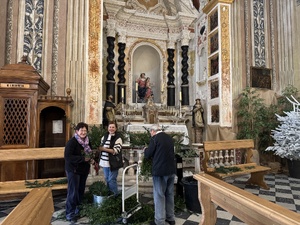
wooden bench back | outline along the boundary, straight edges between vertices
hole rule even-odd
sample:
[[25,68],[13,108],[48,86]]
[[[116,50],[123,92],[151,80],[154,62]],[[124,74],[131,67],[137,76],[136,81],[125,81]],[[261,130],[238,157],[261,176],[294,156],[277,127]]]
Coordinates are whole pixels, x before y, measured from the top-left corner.
[[[64,147],[48,147],[46,148],[38,148],[16,149],[0,149],[0,163],[8,163],[12,161],[29,161],[34,160],[57,159],[64,159]],[[18,193],[29,192],[31,189],[25,186],[25,180],[18,180],[16,181],[8,181],[0,182],[0,199],[6,199],[6,194],[16,194]],[[58,184],[60,185],[55,185],[50,189],[56,190],[63,189],[67,189],[67,184]],[[44,182],[48,180],[54,181],[63,179],[60,176],[59,178],[37,179],[40,182]],[[28,177],[29,169],[23,172],[26,173],[26,177]],[[34,179],[29,181],[35,181]],[[8,199],[10,198],[8,195]]]
[[31,190],[29,194],[26,196],[2,222],[1,225],[22,225],[26,224],[35,225],[47,225],[51,224],[51,221],[54,210],[54,206],[53,201],[51,188],[36,188]]
[[216,224],[217,214],[215,204],[221,207],[247,224],[264,225],[285,225],[300,224],[300,214],[299,214],[281,206],[234,186],[214,177],[204,173],[200,174],[195,174],[193,177],[198,181],[199,201],[201,202],[202,212],[201,222],[198,224],[205,225],[211,225]]
[[[225,151],[228,150],[227,154],[230,154],[233,149],[234,153],[237,150],[241,151],[241,155],[240,156],[244,159],[240,159],[245,163],[252,163],[252,158],[253,154],[252,150],[254,149],[254,141],[251,139],[246,139],[242,140],[237,140],[215,141],[206,141],[203,143],[205,155],[205,157],[203,161],[203,168],[205,172],[207,172],[209,167],[210,167],[210,157],[216,157],[216,153],[219,157],[220,151],[222,151],[221,154],[224,161],[225,155]],[[234,163],[237,164],[236,160]]]
[[64,147],[49,147],[47,148],[38,148],[18,149],[0,149],[0,162],[19,161],[35,160],[52,159],[59,159],[64,158]]
[[204,151],[225,150],[227,149],[231,149],[250,148],[254,149],[254,141],[251,139],[245,139],[243,140],[239,140],[213,141],[205,141],[204,144]]

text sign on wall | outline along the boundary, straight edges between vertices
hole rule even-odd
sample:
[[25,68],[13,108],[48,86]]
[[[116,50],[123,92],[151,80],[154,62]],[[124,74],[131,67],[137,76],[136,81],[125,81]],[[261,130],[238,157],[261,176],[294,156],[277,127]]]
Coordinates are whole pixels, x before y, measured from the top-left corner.
[[61,120],[53,120],[53,124],[52,122],[53,130],[52,128],[53,132],[51,133],[55,134],[59,134],[63,133],[63,121]]
[[2,88],[29,88],[30,86],[29,84],[15,83],[1,83],[0,86]]

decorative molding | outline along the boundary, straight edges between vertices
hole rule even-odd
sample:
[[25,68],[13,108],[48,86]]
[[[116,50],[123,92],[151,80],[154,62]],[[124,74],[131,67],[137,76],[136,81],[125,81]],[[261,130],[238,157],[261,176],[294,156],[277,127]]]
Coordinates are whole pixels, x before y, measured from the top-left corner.
[[245,24],[245,42],[246,48],[245,52],[246,66],[246,86],[250,86],[250,68],[251,64],[250,57],[250,31],[249,33],[250,27],[250,22],[249,7],[248,3],[249,4],[248,0],[245,0],[245,5],[244,3],[245,9],[244,7],[245,17],[244,16]]
[[5,57],[5,64],[9,64],[11,63],[11,59],[12,41],[12,29],[13,23],[12,25],[13,9],[13,0],[9,0],[8,5],[8,12],[6,22],[6,29],[7,27],[6,33],[5,48],[6,46],[5,52],[6,56]]
[[41,73],[42,69],[42,65],[43,45],[43,36],[44,16],[44,0],[38,0],[35,5],[34,8],[35,12],[34,19],[35,23],[34,24],[34,34],[35,32],[33,50],[34,54],[33,61],[32,61],[34,66],[39,73]]
[[222,97],[221,103],[222,101],[222,106],[220,110],[222,110],[222,115],[219,116],[222,117],[221,121],[222,125],[229,126],[233,125],[232,124],[232,117],[231,100],[230,95],[231,97],[231,67],[230,69],[231,61],[230,55],[231,56],[230,50],[231,52],[230,37],[230,20],[229,16],[230,12],[230,7],[226,5],[221,5],[220,8],[220,17],[221,25],[220,23],[221,39],[221,60],[222,66],[221,71],[222,93],[221,97]]
[[263,0],[253,0],[253,43],[254,59],[254,63],[256,67],[265,67],[266,65],[265,40],[265,16],[264,11],[265,1]]
[[270,0],[270,24],[271,42],[271,55],[272,73],[272,89],[275,90],[277,89],[277,81],[276,77],[277,75],[276,64],[275,47],[275,27],[274,22],[275,24],[274,17],[274,0]]
[[187,29],[183,29],[181,33],[181,38],[180,36],[181,41],[181,45],[184,46],[188,46],[189,44],[190,38],[191,40],[190,34],[191,32]]
[[116,21],[112,19],[107,19],[107,25],[106,27],[107,37],[115,37],[116,33]]
[[57,95],[57,83],[58,65],[58,42],[59,18],[59,0],[55,0],[54,3],[54,9],[53,28],[53,34],[52,53],[52,67],[51,86],[51,95],[53,96]]
[[26,1],[25,6],[25,20],[24,33],[24,37],[23,50],[25,55],[26,53],[31,60],[32,64],[37,71],[41,74],[42,68],[42,61],[43,39],[43,29],[44,7],[44,0],[36,0],[34,1]]
[[[25,7],[25,16],[24,37],[23,52],[28,55],[28,59],[33,47],[33,43],[34,31],[32,27],[33,27],[33,20],[34,22],[33,15],[34,9],[33,2],[27,1],[26,0]],[[31,3],[33,4],[30,4]]]
[[85,105],[89,107],[87,116],[88,120],[87,122],[91,124],[99,124],[100,118],[100,112],[99,105],[101,105],[99,100],[100,90],[99,84],[101,83],[100,78],[101,61],[100,52],[100,42],[102,42],[101,37],[102,37],[101,20],[102,0],[90,0],[89,5],[88,13],[89,19],[89,28],[88,33],[89,31],[88,50],[88,81],[87,85],[88,101]]

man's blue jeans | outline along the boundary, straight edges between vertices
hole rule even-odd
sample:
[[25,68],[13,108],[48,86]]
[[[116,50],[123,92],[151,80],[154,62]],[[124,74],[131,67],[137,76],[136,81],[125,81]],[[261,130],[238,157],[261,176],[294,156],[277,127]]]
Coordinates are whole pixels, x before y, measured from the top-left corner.
[[174,181],[175,175],[173,174],[174,175],[164,176],[153,176],[153,192],[154,196],[155,216],[155,221],[156,225],[165,225],[165,220],[173,221],[175,220],[174,211]]
[[115,194],[113,195],[117,195],[118,193],[117,177],[118,175],[118,169],[112,171],[111,172],[110,167],[103,167],[103,169],[105,180],[109,189]]
[[75,216],[79,214],[79,208],[78,208],[82,201],[84,195],[87,177],[88,177],[88,174],[81,175],[66,171],[67,178],[68,182],[68,186],[66,204],[66,219],[69,220],[73,219]]

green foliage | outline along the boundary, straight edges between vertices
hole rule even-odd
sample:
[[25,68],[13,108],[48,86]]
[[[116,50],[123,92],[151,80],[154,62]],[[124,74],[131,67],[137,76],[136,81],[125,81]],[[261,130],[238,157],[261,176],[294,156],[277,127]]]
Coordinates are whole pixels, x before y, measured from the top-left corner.
[[153,206],[143,204],[141,209],[135,213],[129,218],[128,223],[128,224],[132,225],[136,225],[149,224],[146,222],[150,222],[154,217],[154,211]]
[[107,131],[101,126],[99,126],[93,125],[89,130],[88,134],[89,140],[90,141],[92,145],[92,149],[97,149],[101,144],[101,139]]
[[[122,211],[122,203],[121,194],[117,197],[110,197],[103,201],[100,207],[98,207],[90,202],[85,202],[82,206],[82,208],[80,212],[81,216],[85,216],[89,218],[89,223],[93,225],[97,225],[106,224],[104,225],[114,224],[121,219]],[[131,216],[128,221],[128,224],[135,225],[142,224],[153,219],[154,213],[153,207],[146,205],[142,205],[142,208]],[[125,210],[129,210],[133,208],[138,204],[134,195],[128,199],[125,200]]]
[[238,109],[237,113],[238,119],[238,128],[237,139],[253,139],[255,142],[255,147],[262,152],[275,141],[273,139],[271,136],[271,131],[275,129],[279,125],[275,114],[283,115],[283,111],[288,111],[292,110],[291,105],[286,98],[292,95],[296,97],[298,92],[297,88],[290,85],[283,90],[283,95],[279,97],[276,105],[267,106],[263,103],[263,99],[258,96],[255,89],[248,87],[242,92],[238,105]]
[[174,208],[175,212],[179,212],[186,211],[186,205],[184,199],[180,196],[174,196]]
[[52,187],[53,185],[60,184],[67,184],[67,178],[61,178],[63,179],[53,180],[55,181],[47,180],[43,182],[39,182],[38,180],[32,181],[25,180],[25,184],[26,188],[31,188],[48,187]]
[[111,195],[111,193],[109,189],[104,181],[97,181],[93,183],[89,186],[89,193],[94,194],[92,195],[103,196],[107,196]]
[[141,165],[140,172],[139,176],[142,181],[148,181],[149,179],[152,175],[152,161],[151,159],[143,158]]
[[256,148],[260,150],[264,150],[272,141],[272,139],[270,135],[272,130],[277,124],[275,113],[278,111],[278,107],[274,105],[267,106],[263,103],[263,99],[258,96],[256,89],[252,89],[248,87],[243,91],[239,102],[237,114],[238,118],[238,128],[237,139],[254,139]]
[[121,205],[122,205],[121,201],[121,197],[116,198],[114,197],[109,197],[103,201],[100,207],[98,207],[92,203],[89,203],[83,204],[80,213],[81,216],[85,216],[89,218],[89,220],[90,224],[94,225],[107,224],[115,224],[115,222],[121,214]]
[[176,154],[178,155],[182,158],[189,158],[198,157],[198,155],[195,150],[196,149],[191,148],[190,149],[188,145],[187,147],[183,148],[181,148],[181,150]]
[[232,173],[236,172],[241,171],[241,168],[233,166],[234,167],[226,167],[222,166],[218,168],[215,168],[215,172],[217,173],[221,173],[225,174]]
[[242,93],[238,106],[238,110],[237,114],[238,118],[238,126],[239,130],[237,135],[237,139],[252,139],[256,140],[258,137],[261,127],[261,121],[260,121],[262,113],[263,107],[263,99],[259,98],[259,97],[256,93],[255,89],[250,89],[252,88],[247,87]]
[[148,146],[150,141],[151,136],[149,131],[147,130],[146,132],[140,133],[134,133],[130,132],[128,133],[130,141],[130,145],[133,147],[141,147]]
[[295,87],[291,85],[289,85],[283,90],[282,94],[283,95],[278,98],[278,106],[280,109],[279,115],[284,115],[283,111],[284,112],[288,112],[293,110],[293,105],[288,101],[286,97],[290,97],[291,95],[295,97],[296,99],[298,96],[298,89]]

